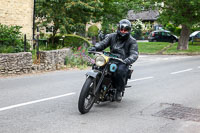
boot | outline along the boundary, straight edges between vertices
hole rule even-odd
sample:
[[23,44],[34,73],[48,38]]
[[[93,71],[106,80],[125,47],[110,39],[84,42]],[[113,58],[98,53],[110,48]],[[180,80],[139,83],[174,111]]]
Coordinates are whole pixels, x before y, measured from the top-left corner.
[[121,101],[122,100],[122,96],[121,92],[117,91],[116,96],[116,101]]

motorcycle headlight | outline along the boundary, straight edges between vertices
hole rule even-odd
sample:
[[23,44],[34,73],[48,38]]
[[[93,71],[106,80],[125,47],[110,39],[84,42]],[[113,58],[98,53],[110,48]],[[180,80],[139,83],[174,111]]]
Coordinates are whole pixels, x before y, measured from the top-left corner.
[[95,64],[98,66],[104,66],[106,63],[106,61],[104,57],[102,56],[97,56],[95,60]]

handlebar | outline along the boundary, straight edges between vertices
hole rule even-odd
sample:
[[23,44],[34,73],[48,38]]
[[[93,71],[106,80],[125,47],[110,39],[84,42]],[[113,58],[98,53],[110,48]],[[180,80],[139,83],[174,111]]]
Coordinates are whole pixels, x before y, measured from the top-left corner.
[[113,57],[109,57],[112,59],[117,60],[125,64],[126,64],[122,59]]
[[[114,57],[116,55],[113,55],[109,52],[101,51],[103,52],[93,51],[88,51],[89,54],[97,54],[102,55],[100,54],[108,55],[110,58],[111,59],[117,60],[125,64],[126,64],[122,59],[117,57],[118,56]],[[113,56],[113,57],[112,58],[112,56]]]

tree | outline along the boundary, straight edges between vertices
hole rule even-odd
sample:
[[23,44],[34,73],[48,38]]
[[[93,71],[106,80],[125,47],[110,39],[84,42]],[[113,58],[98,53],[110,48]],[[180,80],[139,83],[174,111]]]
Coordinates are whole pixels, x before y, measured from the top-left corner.
[[66,28],[68,31],[68,33],[74,33],[74,31],[80,34],[83,33],[84,36],[85,31],[85,27],[87,22],[88,22],[94,17],[94,13],[102,11],[101,10],[102,3],[97,0],[71,0],[67,2],[66,3],[66,15],[68,20],[69,18],[69,26],[67,23]]
[[102,30],[104,34],[109,34],[107,33],[113,32],[112,29],[115,24],[119,22],[119,20],[126,16],[126,13],[128,12],[122,12],[123,8],[121,8],[120,4],[121,6],[121,2],[122,4],[121,0],[117,1],[117,2],[114,0],[100,0],[100,1],[102,4],[102,10],[100,12],[96,12],[95,14],[95,18],[94,16],[93,21],[97,22],[101,22],[102,23],[102,27],[101,31]]
[[65,2],[61,0],[62,1],[43,1],[39,3],[37,3],[36,8],[36,13],[39,17],[38,18],[38,22],[36,23],[38,27],[46,27],[53,26],[52,37],[52,44],[54,44],[54,40],[55,36],[59,29],[62,32],[64,32],[65,29],[64,26],[66,24],[65,9],[63,5],[65,4]]
[[191,29],[194,25],[199,23],[200,21],[200,10],[199,5],[200,7],[200,1],[198,0],[176,0],[170,1],[172,0],[165,0],[163,3],[163,0],[151,0],[151,2],[161,3],[163,4],[157,4],[157,8],[159,5],[160,9],[160,15],[159,20],[163,23],[169,23],[169,22],[177,26],[181,26],[182,28],[178,45],[177,49],[180,50],[184,50],[188,49],[188,42]]
[[100,10],[100,2],[97,0],[87,0],[87,3],[86,0],[42,0],[42,2],[38,3],[36,6],[36,14],[41,14],[45,17],[38,17],[38,21],[37,25],[41,27],[52,25],[53,27],[53,31],[51,39],[52,40],[52,44],[54,44],[54,39],[57,33],[64,34],[69,34],[74,33],[81,34],[83,35],[85,31],[85,26],[87,22],[89,22],[94,13]]
[[[101,21],[102,23],[102,29],[105,35],[106,34],[107,34],[114,31],[115,28],[116,30],[116,25],[121,19],[125,19],[127,16],[127,12],[132,9],[132,10],[137,11],[139,11],[148,7],[152,5],[151,4],[150,2],[146,2],[143,0],[116,0],[99,0],[103,3],[102,12],[98,12],[94,15],[96,16],[94,20],[95,21]],[[114,30],[113,28],[114,26]]]

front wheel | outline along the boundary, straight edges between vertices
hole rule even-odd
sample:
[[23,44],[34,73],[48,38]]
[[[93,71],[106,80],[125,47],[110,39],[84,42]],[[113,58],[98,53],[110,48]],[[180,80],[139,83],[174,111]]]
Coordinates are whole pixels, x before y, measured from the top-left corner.
[[89,112],[89,111],[93,105],[95,101],[95,96],[93,95],[94,85],[94,78],[90,77],[88,77],[85,82],[82,88],[79,98],[78,104],[78,108],[80,112],[80,113],[84,114],[88,112]]

